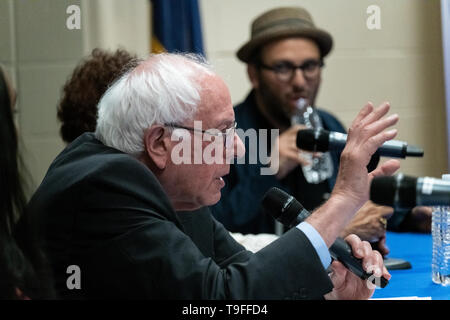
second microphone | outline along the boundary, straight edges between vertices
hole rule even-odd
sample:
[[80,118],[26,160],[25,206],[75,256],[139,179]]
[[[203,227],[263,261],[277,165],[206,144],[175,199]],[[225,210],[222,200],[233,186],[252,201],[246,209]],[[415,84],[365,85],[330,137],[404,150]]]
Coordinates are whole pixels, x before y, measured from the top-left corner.
[[[343,150],[346,144],[347,139],[347,135],[339,132],[328,131],[323,129],[305,129],[303,130],[299,130],[297,134],[296,144],[299,149],[316,152],[326,152],[332,150]],[[419,147],[410,145],[406,142],[394,140],[391,140],[384,143],[377,151],[379,156],[398,158],[415,157],[422,157],[424,153],[423,149]]]

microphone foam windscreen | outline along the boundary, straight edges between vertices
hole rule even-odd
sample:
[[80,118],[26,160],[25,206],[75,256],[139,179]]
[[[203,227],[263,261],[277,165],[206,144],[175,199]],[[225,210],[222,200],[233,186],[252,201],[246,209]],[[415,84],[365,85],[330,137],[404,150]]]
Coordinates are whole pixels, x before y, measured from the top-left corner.
[[379,205],[394,206],[395,202],[397,188],[396,187],[397,183],[395,177],[389,176],[382,176],[380,177],[376,177],[372,180],[370,190],[370,200]]
[[370,198],[375,204],[390,206],[397,208],[402,208],[406,209],[416,207],[416,192],[417,178],[406,176],[399,174],[394,176],[375,177],[372,181],[370,191]]
[[275,187],[273,187],[267,192],[262,201],[262,204],[266,214],[270,215],[285,226],[290,228],[299,223],[305,219],[309,216],[309,212],[303,208],[300,202],[297,201],[294,197],[283,191]]
[[298,131],[296,140],[296,144],[299,149],[316,152],[325,152],[329,151],[330,146],[329,145],[329,136],[330,132],[320,128],[318,129],[303,129]]
[[283,206],[287,203],[291,196],[287,193],[280,189],[275,187],[273,187],[267,191],[264,196],[262,200],[262,206],[265,212],[273,216],[277,220],[283,212]]
[[315,150],[316,146],[315,136],[314,129],[303,129],[298,131],[296,140],[296,144],[299,149],[301,149],[311,151]]
[[406,176],[402,175],[402,178],[399,182],[399,186],[398,203],[397,207],[404,208],[413,208],[416,206],[417,194],[417,178],[415,177]]

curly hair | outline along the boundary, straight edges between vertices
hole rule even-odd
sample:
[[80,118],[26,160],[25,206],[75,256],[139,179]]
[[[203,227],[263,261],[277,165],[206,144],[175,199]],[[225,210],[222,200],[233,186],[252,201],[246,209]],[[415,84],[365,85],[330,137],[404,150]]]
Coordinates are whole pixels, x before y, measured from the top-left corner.
[[60,133],[63,140],[67,143],[71,142],[84,132],[88,132],[95,131],[97,119],[97,104],[104,93],[113,82],[121,75],[130,68],[135,66],[136,56],[129,53],[122,49],[118,49],[113,53],[97,48],[92,51],[90,55],[78,64],[62,89],[62,95],[57,108],[57,116],[61,123]]

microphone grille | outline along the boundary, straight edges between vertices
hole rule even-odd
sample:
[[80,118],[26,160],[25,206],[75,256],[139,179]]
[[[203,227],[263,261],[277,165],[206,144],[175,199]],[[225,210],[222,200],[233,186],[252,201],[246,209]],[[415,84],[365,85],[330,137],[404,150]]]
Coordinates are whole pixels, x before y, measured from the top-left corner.
[[296,140],[296,144],[299,149],[307,150],[310,151],[314,151],[316,147],[315,134],[314,129],[303,129],[298,131]]
[[370,191],[370,199],[377,204],[382,205],[391,206],[395,208],[401,208],[406,209],[416,207],[416,192],[417,178],[413,177],[405,176],[402,173],[395,176],[391,176],[375,177],[372,181]]
[[299,223],[305,219],[309,216],[309,212],[303,208],[303,206],[292,196],[280,189],[274,187],[268,191],[262,200],[262,204],[266,214],[270,215],[285,226],[290,228]]
[[275,187],[273,187],[267,191],[264,196],[262,200],[262,205],[266,213],[268,213],[276,219],[277,219],[281,216],[283,212],[283,208],[289,201],[292,196],[280,189]]
[[396,191],[396,187],[397,183],[396,182],[395,177],[389,176],[382,176],[380,177],[376,177],[372,180],[370,190],[370,199],[375,203],[379,205],[391,206],[395,206]]
[[298,131],[296,139],[296,144],[299,149],[316,152],[325,152],[329,151],[330,146],[329,145],[329,134],[331,133],[321,128],[317,129],[303,129]]

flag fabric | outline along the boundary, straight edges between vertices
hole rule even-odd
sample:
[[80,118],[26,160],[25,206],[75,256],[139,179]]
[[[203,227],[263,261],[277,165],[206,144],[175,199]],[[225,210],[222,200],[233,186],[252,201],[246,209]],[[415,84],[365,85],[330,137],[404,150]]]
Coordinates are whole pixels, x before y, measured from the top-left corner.
[[153,15],[152,20],[153,31],[152,38],[152,52],[156,53],[161,52],[185,52],[198,53],[204,55],[201,25],[199,7],[197,0],[151,0],[153,6],[152,11]]

